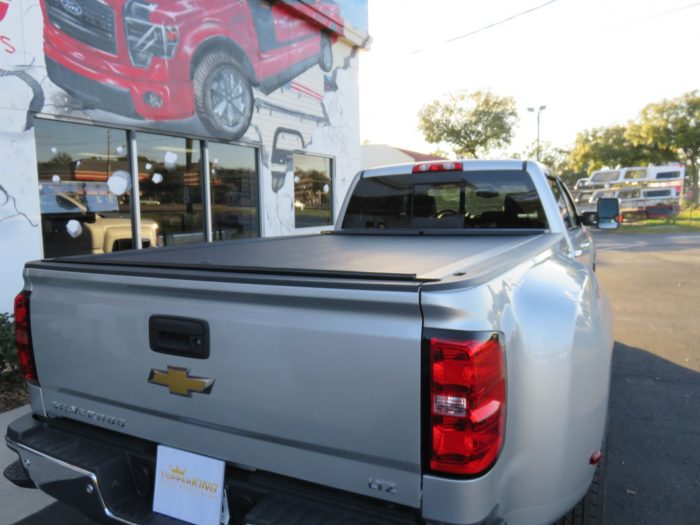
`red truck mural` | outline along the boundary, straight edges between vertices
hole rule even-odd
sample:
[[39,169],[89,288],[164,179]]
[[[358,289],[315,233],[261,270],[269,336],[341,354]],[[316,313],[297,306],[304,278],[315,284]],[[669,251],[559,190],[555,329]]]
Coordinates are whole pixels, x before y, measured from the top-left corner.
[[317,64],[326,72],[331,71],[333,59],[331,46],[343,32],[343,22],[338,5],[331,0],[293,0],[269,2],[264,0],[161,0],[157,4],[144,0],[41,0],[44,22],[44,50],[48,75],[52,82],[83,103],[86,108],[96,108],[133,118],[157,121],[185,119],[196,115],[212,136],[233,140],[240,138],[248,129],[254,110],[253,86],[267,95]]
[[0,0],[0,21],[2,21],[5,17],[9,8],[10,2],[12,0]]

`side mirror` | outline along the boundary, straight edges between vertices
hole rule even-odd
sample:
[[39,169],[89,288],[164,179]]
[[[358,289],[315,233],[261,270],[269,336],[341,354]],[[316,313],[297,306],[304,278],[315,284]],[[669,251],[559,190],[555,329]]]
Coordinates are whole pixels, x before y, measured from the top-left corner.
[[620,224],[620,202],[618,198],[600,198],[597,202],[597,229],[610,230],[619,228]]
[[587,211],[580,216],[581,222],[586,226],[597,226],[597,212]]

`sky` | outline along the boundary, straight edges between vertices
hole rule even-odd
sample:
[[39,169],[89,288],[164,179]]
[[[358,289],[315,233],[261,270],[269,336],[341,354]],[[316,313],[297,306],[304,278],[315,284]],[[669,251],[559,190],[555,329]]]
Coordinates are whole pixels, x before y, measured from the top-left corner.
[[[644,105],[700,88],[700,2],[684,0],[369,0],[369,31],[373,41],[369,49],[360,54],[360,120],[362,141],[411,149],[427,153],[438,147],[425,142],[419,129],[417,113],[422,106],[455,91],[487,89],[515,99],[520,119],[512,145],[503,151],[493,152],[494,157],[523,151],[537,139],[536,113],[529,113],[526,107],[547,105],[541,114],[540,139],[562,148],[572,145],[578,131],[634,120]],[[535,7],[531,12],[471,35],[476,30]]]

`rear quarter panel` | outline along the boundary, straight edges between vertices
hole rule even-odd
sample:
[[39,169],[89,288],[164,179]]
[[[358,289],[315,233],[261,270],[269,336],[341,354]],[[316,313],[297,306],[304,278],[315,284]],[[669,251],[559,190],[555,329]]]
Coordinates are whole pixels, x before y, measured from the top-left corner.
[[584,265],[567,255],[568,246],[563,241],[543,254],[519,265],[499,278],[466,289],[440,290],[423,289],[422,300],[425,327],[473,331],[494,330],[502,333],[506,355],[507,377],[506,436],[501,454],[494,467],[485,476],[469,480],[447,479],[426,473],[423,480],[423,513],[425,517],[447,523],[475,523],[490,515],[505,518],[509,524],[549,523],[561,516],[585,494],[594,472],[588,461],[592,452],[601,448],[607,411],[612,341],[612,325],[609,305],[594,273]]

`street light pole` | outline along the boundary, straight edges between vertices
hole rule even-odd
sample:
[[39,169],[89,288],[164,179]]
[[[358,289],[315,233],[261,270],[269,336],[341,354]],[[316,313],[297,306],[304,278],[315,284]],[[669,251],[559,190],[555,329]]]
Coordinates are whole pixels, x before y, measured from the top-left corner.
[[527,108],[529,112],[537,112],[537,131],[536,152],[536,158],[538,162],[540,159],[540,115],[542,111],[546,109],[546,105],[541,105],[536,111],[534,107],[529,107]]

